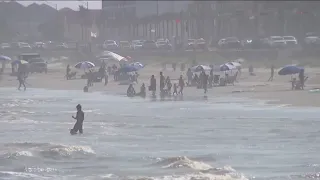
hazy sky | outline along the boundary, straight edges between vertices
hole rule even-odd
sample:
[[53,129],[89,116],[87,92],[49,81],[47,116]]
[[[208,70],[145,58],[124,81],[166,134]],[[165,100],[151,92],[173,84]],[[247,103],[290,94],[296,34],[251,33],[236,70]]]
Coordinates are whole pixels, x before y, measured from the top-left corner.
[[41,0],[43,1],[16,1],[24,5],[29,5],[33,3],[37,3],[40,4],[44,3],[51,6],[55,8],[55,5],[57,5],[58,9],[61,9],[66,7],[70,8],[74,10],[78,10],[79,9],[79,5],[83,5],[86,6],[86,2],[88,2],[90,10],[91,9],[101,9],[101,0],[93,1],[94,0],[88,1],[79,1],[75,0],[71,1],[62,1],[64,0],[57,1],[59,0],[53,1],[45,1]]

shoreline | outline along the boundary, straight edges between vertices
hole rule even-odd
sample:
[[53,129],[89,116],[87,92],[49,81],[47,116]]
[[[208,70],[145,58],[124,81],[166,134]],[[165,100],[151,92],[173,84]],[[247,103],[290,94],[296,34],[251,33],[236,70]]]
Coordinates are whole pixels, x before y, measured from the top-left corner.
[[[217,87],[209,88],[206,96],[210,99],[217,97],[227,97],[244,98],[263,101],[270,105],[278,105],[281,107],[320,107],[320,93],[310,93],[309,90],[317,86],[320,81],[320,77],[316,73],[312,75],[311,84],[307,83],[306,90],[292,90],[288,81],[290,77],[276,76],[276,79],[272,82],[265,82],[269,77],[269,72],[264,69],[260,70],[258,68],[257,76],[249,76],[245,71],[240,75],[239,80],[234,86],[230,85],[222,87]],[[52,90],[76,90],[83,91],[83,88],[86,83],[85,79],[66,80],[64,77],[64,69],[60,68],[48,72],[48,74],[31,74],[26,81],[27,88],[36,88]],[[125,95],[126,93],[127,85],[119,85],[119,82],[114,82],[112,76],[110,76],[108,85],[104,87],[104,83],[94,83],[94,86],[89,88],[89,92],[100,92],[104,94],[115,95]],[[148,86],[149,82],[149,78],[153,73],[156,77],[158,82],[159,67],[150,66],[140,71],[139,82],[140,83],[133,85],[138,92],[142,82]],[[205,96],[203,89],[198,89],[195,87],[185,87],[184,92],[186,99],[199,100]],[[0,87],[8,87],[17,88],[18,84],[16,77],[6,74],[2,74],[2,79],[0,82]],[[163,71],[165,77],[169,75],[172,79],[172,83],[176,83],[176,79],[181,75],[185,75],[185,72],[176,71],[176,72],[165,70],[167,71]],[[161,100],[159,97],[159,91],[157,91],[157,99]],[[147,97],[150,97],[150,92],[147,92]],[[316,68],[314,72],[318,72]]]

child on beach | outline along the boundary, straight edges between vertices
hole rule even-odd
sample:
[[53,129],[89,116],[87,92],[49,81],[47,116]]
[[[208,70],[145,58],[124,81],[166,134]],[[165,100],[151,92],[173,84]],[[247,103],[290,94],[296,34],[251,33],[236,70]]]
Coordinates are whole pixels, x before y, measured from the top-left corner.
[[175,82],[173,88],[174,86],[173,90],[174,88],[173,93],[172,95],[178,95],[177,87],[178,89],[178,87],[176,83]]

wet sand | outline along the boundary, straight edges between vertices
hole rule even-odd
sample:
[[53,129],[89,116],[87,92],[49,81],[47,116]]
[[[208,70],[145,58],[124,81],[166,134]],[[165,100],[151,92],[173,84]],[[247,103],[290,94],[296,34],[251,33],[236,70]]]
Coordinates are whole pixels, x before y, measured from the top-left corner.
[[[208,90],[207,96],[212,98],[217,97],[226,96],[251,98],[265,100],[273,104],[299,106],[309,106],[320,107],[320,93],[312,93],[308,90],[319,87],[320,75],[317,73],[320,69],[314,68],[306,68],[306,74],[309,78],[306,84],[305,90],[291,90],[290,76],[279,76],[276,69],[274,81],[268,83],[267,81],[270,75],[270,70],[265,68],[255,69],[256,76],[249,76],[248,69],[244,68],[237,83],[234,86],[230,85],[223,87],[214,87]],[[77,79],[67,81],[65,77],[65,67],[62,65],[50,65],[48,74],[30,74],[26,82],[27,88],[38,88],[64,90],[82,90],[86,83],[86,79],[80,79],[80,75],[84,72],[77,70]],[[93,87],[90,87],[89,92],[100,91],[110,94],[121,95],[125,95],[128,85],[119,85],[119,82],[114,82],[113,77],[109,77],[109,82],[107,86],[104,86],[104,83],[95,83]],[[156,77],[159,84],[159,73],[162,67],[158,64],[150,64],[139,72],[139,84],[134,85],[137,92],[139,91],[141,83],[145,83],[147,88],[149,84],[149,78],[153,73]],[[10,76],[10,70],[8,67],[2,77],[0,83],[0,87],[17,87],[18,83],[16,77]],[[204,90],[193,87],[186,87],[184,91],[184,96],[193,97],[199,97],[204,96]],[[176,83],[180,75],[184,75],[185,76],[186,72],[181,72],[178,69],[175,73],[170,67],[169,69],[163,71],[165,77],[170,76],[172,80],[172,83]]]

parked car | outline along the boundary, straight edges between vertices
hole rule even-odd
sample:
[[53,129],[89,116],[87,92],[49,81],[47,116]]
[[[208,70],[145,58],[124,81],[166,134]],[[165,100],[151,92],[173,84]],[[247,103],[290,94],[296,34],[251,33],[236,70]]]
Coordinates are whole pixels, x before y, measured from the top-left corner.
[[132,42],[132,49],[135,50],[141,50],[143,45],[143,40],[135,40],[133,41]]
[[143,42],[142,49],[147,50],[153,50],[157,49],[157,46],[155,42],[151,40],[147,40]]
[[47,73],[47,61],[46,63],[43,59],[39,58],[33,58],[35,59],[31,59],[27,62],[29,62],[29,72],[32,73],[36,73],[34,72],[41,73]]
[[45,49],[46,48],[46,44],[43,42],[35,42],[33,46],[34,48],[39,49]]
[[115,42],[117,41],[111,40],[106,40],[103,45],[103,48],[109,50],[118,50],[119,49],[119,45]]
[[287,46],[292,46],[293,44],[293,46],[298,44],[297,39],[293,36],[283,36],[284,41],[285,41]]
[[194,50],[195,48],[195,43],[196,39],[188,39],[187,41],[186,50]]
[[28,43],[22,42],[20,42],[18,43],[19,49],[32,49],[32,48]]
[[268,39],[264,38],[260,39],[252,38],[248,38],[243,40],[242,39],[241,44],[243,48],[255,49],[259,49],[268,48],[270,47],[268,43]]
[[320,44],[320,37],[318,36],[308,36],[304,38],[304,43],[307,44]]
[[163,50],[172,50],[172,45],[168,42],[170,41],[160,40],[156,42],[156,45],[158,49]]
[[218,43],[218,46],[221,48],[241,48],[241,44],[240,40],[236,37],[228,37],[226,38],[220,39]]
[[121,49],[126,50],[131,50],[132,48],[131,47],[131,43],[130,45],[129,41],[120,41],[119,44]]
[[196,49],[208,50],[206,49],[208,49],[206,41],[202,38],[195,40],[194,43]]
[[20,60],[24,60],[29,62],[30,59],[39,59],[40,58],[40,54],[38,53],[24,53],[19,55],[18,56],[19,61]]
[[12,46],[8,43],[1,43],[1,49],[10,49],[11,47]]
[[58,43],[55,47],[55,49],[59,50],[63,50],[68,49],[68,45],[65,43]]
[[159,42],[165,42],[169,43],[171,42],[167,39],[166,39],[160,38],[162,39],[158,39],[157,38],[156,43]]
[[270,47],[275,48],[281,48],[285,47],[287,43],[286,42],[283,37],[279,36],[271,36],[268,38]]

